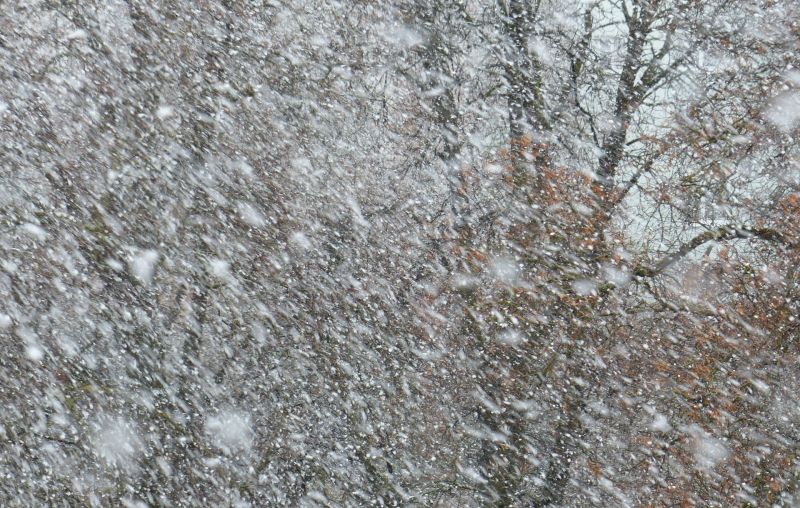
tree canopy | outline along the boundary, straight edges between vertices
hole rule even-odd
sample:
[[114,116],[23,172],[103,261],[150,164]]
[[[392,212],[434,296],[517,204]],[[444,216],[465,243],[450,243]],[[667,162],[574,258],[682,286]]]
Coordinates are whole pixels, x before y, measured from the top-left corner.
[[6,0],[0,10],[0,297],[0,498],[4,506],[789,506],[800,503],[800,23],[800,3],[788,0],[353,0],[163,0]]

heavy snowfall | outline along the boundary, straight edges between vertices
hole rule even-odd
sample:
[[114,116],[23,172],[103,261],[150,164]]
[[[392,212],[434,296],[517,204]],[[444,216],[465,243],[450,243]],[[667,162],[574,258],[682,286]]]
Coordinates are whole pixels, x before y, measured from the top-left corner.
[[67,507],[784,507],[800,504],[800,2],[783,0],[0,0],[0,506]]

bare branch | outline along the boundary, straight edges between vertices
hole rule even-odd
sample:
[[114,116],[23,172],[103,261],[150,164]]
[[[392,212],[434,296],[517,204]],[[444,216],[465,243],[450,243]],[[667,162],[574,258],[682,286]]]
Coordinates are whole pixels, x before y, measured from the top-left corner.
[[634,270],[634,274],[640,277],[654,277],[660,275],[669,267],[686,256],[699,247],[709,242],[717,242],[736,239],[747,239],[755,237],[766,241],[778,243],[790,247],[797,247],[796,243],[791,242],[780,232],[771,228],[759,228],[741,225],[726,225],[714,230],[707,231],[696,236],[681,246],[676,252],[666,256],[653,267],[639,266]]

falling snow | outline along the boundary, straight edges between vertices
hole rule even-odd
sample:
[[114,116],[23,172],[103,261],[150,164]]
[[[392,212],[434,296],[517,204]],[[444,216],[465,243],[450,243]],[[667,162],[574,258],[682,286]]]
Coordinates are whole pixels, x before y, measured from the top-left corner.
[[469,507],[800,506],[800,4],[792,0],[463,0],[383,0],[375,2],[304,0],[49,1],[11,0],[0,12],[0,506]]

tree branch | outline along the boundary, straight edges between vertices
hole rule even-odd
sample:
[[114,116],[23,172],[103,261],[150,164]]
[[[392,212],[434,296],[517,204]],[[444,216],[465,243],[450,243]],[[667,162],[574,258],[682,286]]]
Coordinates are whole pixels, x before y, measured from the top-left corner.
[[796,247],[795,243],[791,242],[779,231],[769,228],[756,228],[751,226],[735,225],[727,225],[714,230],[707,231],[696,236],[684,244],[675,252],[662,258],[654,267],[638,265],[634,270],[634,274],[639,277],[654,277],[660,275],[669,267],[705,243],[713,241],[717,242],[735,239],[746,239],[754,237],[767,241],[778,243],[790,247]]

